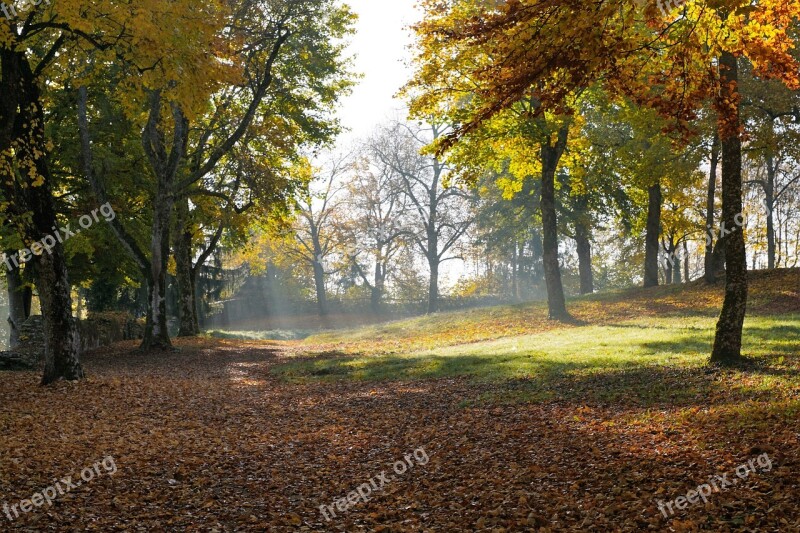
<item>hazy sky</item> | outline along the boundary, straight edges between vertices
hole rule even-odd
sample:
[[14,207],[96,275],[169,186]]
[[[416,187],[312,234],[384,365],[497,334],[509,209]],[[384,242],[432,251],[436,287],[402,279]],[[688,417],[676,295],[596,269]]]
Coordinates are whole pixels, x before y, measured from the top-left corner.
[[350,97],[345,99],[339,115],[344,126],[351,129],[350,133],[345,133],[342,140],[350,140],[369,135],[382,120],[395,116],[402,107],[402,102],[392,99],[394,95],[410,76],[410,71],[406,65],[410,57],[408,46],[412,41],[408,25],[416,21],[417,16],[414,6],[416,0],[345,0],[358,15],[357,32],[351,39],[350,54],[355,56],[355,71],[364,75]]

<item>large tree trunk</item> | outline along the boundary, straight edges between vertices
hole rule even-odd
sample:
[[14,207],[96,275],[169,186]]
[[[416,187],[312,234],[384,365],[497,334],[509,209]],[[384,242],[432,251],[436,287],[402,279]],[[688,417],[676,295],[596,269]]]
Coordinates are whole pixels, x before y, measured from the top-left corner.
[[192,267],[192,236],[191,229],[188,223],[189,211],[188,197],[176,202],[176,226],[174,248],[174,254],[176,265],[176,277],[178,293],[179,327],[178,337],[192,337],[199,335],[199,329],[195,304],[195,294],[194,271]]
[[660,183],[656,183],[648,189],[648,198],[649,196],[646,230],[646,238],[644,284],[645,288],[658,286],[659,282],[659,255],[660,247],[659,242],[661,230],[661,221],[662,193]]
[[50,187],[51,177],[44,159],[37,159],[37,170],[45,179],[44,183],[36,187],[30,186],[25,189],[26,205],[33,213],[30,237],[32,241],[42,241],[47,235],[54,242],[50,251],[34,257],[34,267],[38,292],[44,324],[44,341],[45,363],[42,384],[47,384],[63,379],[71,381],[83,378],[84,373],[79,360],[80,341],[76,323],[72,315],[71,287],[68,280],[67,263],[63,247],[50,233],[57,224]]
[[706,210],[706,243],[704,261],[704,278],[707,283],[715,283],[717,271],[714,259],[714,233],[716,186],[718,171],[720,143],[718,135],[715,135],[712,144]]
[[723,52],[720,57],[721,89],[718,105],[720,116],[720,135],[722,142],[722,163],[723,231],[730,231],[725,238],[726,266],[726,282],[725,299],[717,327],[711,361],[726,364],[738,362],[741,358],[743,325],[746,314],[748,287],[745,240],[742,228],[742,143],[739,130],[741,124],[740,113],[740,101],[738,89],[738,68],[736,56],[728,52]]
[[[58,224],[51,190],[52,180],[46,158],[45,120],[39,87],[24,52],[0,47],[0,62],[2,69],[0,80],[0,143],[0,168],[12,168],[14,163],[20,168],[34,166],[36,176],[31,176],[27,172],[21,179],[10,176],[0,176],[0,182],[6,201],[11,202],[8,211],[26,243],[47,243],[49,249],[33,257],[33,267],[36,273],[36,283],[40,298],[44,327],[44,369],[42,384],[48,384],[62,379],[75,380],[85,377],[79,361],[79,340],[77,326],[72,317],[72,306],[66,259],[61,239],[56,237],[53,229]],[[42,184],[34,185],[34,177],[43,178]],[[24,216],[28,211],[31,217]]]
[[[7,269],[7,286],[9,302],[9,315],[8,320],[10,328],[9,345],[11,351],[20,345],[19,332],[20,328],[27,317],[25,310],[25,297],[23,281],[20,267],[9,260],[10,269]],[[6,257],[12,257],[18,251],[9,249],[6,253]]]
[[150,250],[150,265],[147,274],[148,298],[148,310],[144,337],[140,349],[145,351],[173,349],[168,329],[166,295],[171,217],[175,200],[175,182],[180,162],[187,148],[189,123],[176,103],[169,104],[172,110],[173,137],[171,151],[167,153],[165,137],[161,129],[161,119],[162,99],[159,91],[153,91],[150,95],[150,110],[147,124],[142,135],[143,146],[157,181],[153,210]]
[[145,351],[154,350],[165,350],[172,349],[172,344],[169,336],[166,300],[167,274],[167,266],[169,253],[170,216],[174,202],[159,186],[154,213],[153,224],[151,232],[151,262],[149,276],[147,281],[148,291],[148,311],[144,336],[140,349]]
[[555,176],[560,158],[566,146],[566,138],[568,131],[565,125],[559,133],[559,140],[553,145],[552,141],[543,142],[541,148],[542,172],[542,186],[541,207],[543,227],[543,259],[548,298],[549,318],[555,320],[567,320],[572,319],[566,308],[565,298],[560,271],[557,215],[555,200]]

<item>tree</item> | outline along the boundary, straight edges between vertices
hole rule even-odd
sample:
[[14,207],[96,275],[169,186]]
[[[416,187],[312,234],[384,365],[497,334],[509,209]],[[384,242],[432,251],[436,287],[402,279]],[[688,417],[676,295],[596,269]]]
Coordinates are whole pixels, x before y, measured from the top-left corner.
[[310,182],[309,189],[297,199],[296,219],[293,229],[297,245],[289,248],[288,253],[306,262],[312,269],[317,306],[319,315],[326,316],[329,312],[326,289],[326,273],[325,264],[326,260],[336,249],[340,241],[339,227],[338,223],[343,202],[340,194],[344,188],[342,181],[344,174],[349,172],[351,165],[350,156],[333,156],[321,169],[312,169],[306,166],[306,171],[316,175]]
[[[393,267],[393,263],[401,248],[405,246],[403,222],[407,208],[407,200],[402,183],[394,169],[375,158],[370,146],[371,143],[380,143],[380,139],[372,139],[365,147],[365,153],[356,165],[346,185],[348,190],[346,224],[349,242],[354,245],[347,251],[348,258],[364,284],[370,292],[370,309],[376,313],[382,312],[382,302],[387,289],[387,282]],[[367,274],[371,265],[372,275]]]
[[405,233],[416,245],[425,257],[429,267],[428,314],[439,311],[439,277],[441,263],[454,258],[450,253],[475,220],[469,206],[475,198],[467,191],[455,186],[448,186],[449,169],[441,159],[420,154],[421,150],[430,142],[440,138],[449,128],[435,123],[422,127],[396,123],[385,129],[372,143],[372,150],[376,159],[394,173],[398,178],[409,206],[406,212]]
[[[457,128],[438,145],[439,152],[447,150],[493,116],[532,96],[541,104],[541,112],[563,110],[568,99],[601,78],[611,91],[624,94],[672,119],[676,130],[688,131],[699,107],[711,98],[718,113],[722,153],[723,223],[732,228],[741,213],[741,129],[737,55],[749,57],[759,75],[778,78],[790,86],[798,86],[798,65],[791,53],[795,43],[792,31],[800,13],[800,2],[723,0],[707,7],[704,2],[690,1],[666,14],[654,3],[648,3],[642,13],[635,4],[614,0],[601,0],[588,11],[579,0],[560,2],[511,2],[492,5],[464,0],[444,6],[436,0],[422,2],[427,16],[418,26],[418,71],[406,90],[415,94],[412,111],[450,118]],[[726,241],[726,294],[712,352],[712,362],[735,362],[741,358],[741,338],[747,298],[746,254],[742,232],[733,232]]]
[[[187,47],[185,55],[176,61],[192,64],[202,82],[186,83],[164,68],[157,71],[164,88],[143,87],[147,118],[140,128],[146,164],[155,183],[149,252],[137,247],[121,225],[115,229],[120,240],[140,266],[149,291],[148,319],[142,349],[171,348],[166,315],[166,276],[170,239],[170,220],[176,199],[192,194],[196,184],[215,172],[228,154],[241,142],[252,128],[275,135],[271,142],[279,144],[290,138],[300,147],[310,138],[320,142],[330,139],[338,129],[326,115],[350,83],[341,41],[350,30],[353,16],[349,10],[329,0],[300,1],[294,0],[265,4],[243,0],[214,19],[221,21],[199,33],[198,46]],[[92,179],[95,193],[102,197],[102,179]],[[207,53],[208,48],[220,52],[219,58]],[[183,291],[190,291],[190,284],[182,283]],[[232,41],[240,46],[225,45]]]

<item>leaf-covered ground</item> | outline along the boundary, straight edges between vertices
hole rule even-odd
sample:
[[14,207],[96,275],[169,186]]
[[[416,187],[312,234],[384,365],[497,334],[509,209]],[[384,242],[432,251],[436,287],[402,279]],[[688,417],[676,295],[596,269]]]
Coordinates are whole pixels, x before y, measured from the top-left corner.
[[[489,318],[493,312],[503,322],[513,308],[433,317],[433,321],[486,323],[487,340],[466,332],[461,342],[437,342],[435,330],[390,339],[401,348],[392,354],[385,339],[376,339],[372,357],[366,332],[351,332],[356,341],[259,342],[207,339],[178,342],[180,353],[138,354],[129,342],[86,356],[88,381],[42,389],[33,373],[0,373],[0,503],[13,504],[110,455],[118,472],[99,476],[12,521],[0,514],[0,530],[41,531],[641,531],[800,531],[800,308],[796,273],[786,273],[754,291],[754,313],[746,335],[754,360],[746,370],[709,369],[705,364],[709,322],[705,305],[712,306],[718,292],[694,286],[685,293],[664,289],[661,303],[630,293],[574,306],[601,305],[585,326],[555,329],[529,305],[524,316],[550,326],[544,333],[533,330],[511,334]],[[665,520],[655,503],[681,497],[716,474],[733,478],[737,467],[766,454],[773,464]],[[327,522],[319,510],[384,472],[394,479],[379,492]],[[391,464],[422,447],[430,459],[397,476]],[[668,305],[678,310],[660,319],[655,311],[632,316],[624,308]],[[786,295],[777,308],[758,301],[776,297],[767,290]],[[693,316],[682,324],[680,313]]]

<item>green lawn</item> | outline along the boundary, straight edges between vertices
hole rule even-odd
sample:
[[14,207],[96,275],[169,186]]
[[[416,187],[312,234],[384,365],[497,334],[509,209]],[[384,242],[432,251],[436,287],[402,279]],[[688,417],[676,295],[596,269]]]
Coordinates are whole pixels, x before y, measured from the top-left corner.
[[[771,390],[775,394],[800,388],[797,371],[800,366],[800,315],[749,317],[745,326],[745,352],[752,359],[745,375],[737,370],[726,371],[734,381],[723,380],[706,365],[713,340],[715,319],[708,317],[679,318],[675,317],[629,320],[611,325],[574,327],[480,342],[392,354],[372,355],[324,355],[302,359],[279,366],[273,371],[289,381],[340,380],[411,380],[462,377],[495,385],[484,395],[494,401],[521,401],[582,398],[588,401],[622,401],[648,404],[669,403],[689,403],[713,393],[716,387],[725,386],[750,398]],[[355,335],[360,339],[377,329],[373,327]]]

